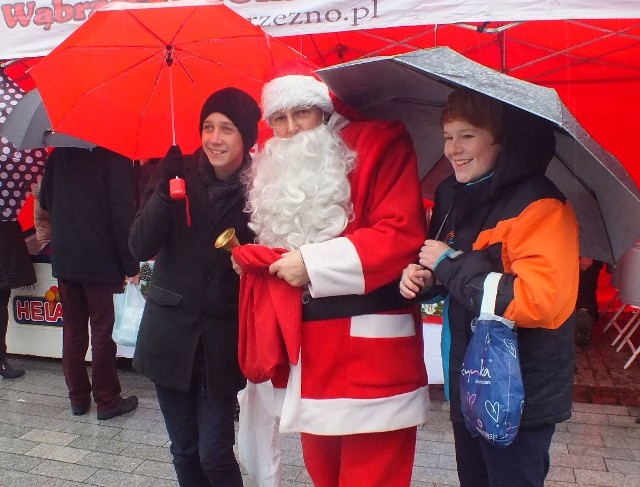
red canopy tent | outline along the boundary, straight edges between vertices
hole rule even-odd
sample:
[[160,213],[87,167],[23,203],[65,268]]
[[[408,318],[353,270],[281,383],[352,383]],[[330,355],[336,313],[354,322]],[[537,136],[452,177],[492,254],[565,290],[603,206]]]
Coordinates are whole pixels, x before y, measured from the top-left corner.
[[515,77],[556,89],[565,103],[588,132],[603,146],[619,159],[636,182],[640,184],[640,164],[637,159],[634,119],[640,102],[640,19],[608,20],[561,20],[416,26],[295,36],[280,38],[322,67],[361,58],[379,55],[392,55],[435,46],[447,46],[478,62]]
[[28,73],[28,69],[36,63],[41,58],[25,58],[21,59],[18,59],[7,62],[4,72],[24,90],[27,92],[34,88],[35,84]]
[[[620,160],[635,181],[640,184],[640,165],[637,160],[634,119],[640,102],[640,19],[612,19],[606,20],[558,20],[510,22],[467,23],[397,27],[330,33],[307,34],[280,38],[322,67],[365,57],[397,54],[430,47],[446,45],[476,61],[518,78],[556,89],[565,103],[588,132],[604,147]],[[7,73],[27,90],[31,82],[25,70],[38,59],[24,59],[7,66]]]

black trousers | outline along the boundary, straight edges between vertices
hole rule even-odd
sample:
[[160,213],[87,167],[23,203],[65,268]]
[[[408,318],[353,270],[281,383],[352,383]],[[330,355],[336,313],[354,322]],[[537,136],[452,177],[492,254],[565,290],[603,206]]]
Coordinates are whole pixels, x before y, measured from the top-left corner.
[[473,438],[463,422],[453,422],[453,426],[458,474],[461,487],[543,487],[550,466],[549,449],[552,437],[555,430],[555,425],[548,425],[527,429],[521,429],[513,443],[504,449],[497,448],[480,437]]
[[[71,403],[75,405],[81,405],[89,401],[92,393],[99,413],[112,409],[120,400],[121,386],[118,378],[116,357],[117,347],[112,338],[114,319],[113,294],[122,290],[122,284],[107,284],[85,283],[58,279],[59,292],[63,309],[63,342],[62,365]],[[91,382],[89,379],[85,359],[89,344],[91,339],[92,361],[92,371]]]
[[180,487],[242,487],[243,483],[239,467],[233,451],[235,440],[234,420],[236,400],[234,396],[226,397],[219,397],[207,394],[204,377],[195,374],[189,392],[183,392],[156,385],[157,396],[171,443],[170,450],[172,454],[174,466]]
[[8,307],[11,292],[10,288],[6,290],[0,290],[0,357],[0,361],[4,360],[6,356],[7,347],[6,346],[6,337],[8,325],[9,312]]
[[599,273],[603,266],[603,262],[594,260],[592,265],[587,269],[579,272],[579,285],[576,309],[587,309],[594,320],[597,320],[598,316],[597,291],[598,278]]

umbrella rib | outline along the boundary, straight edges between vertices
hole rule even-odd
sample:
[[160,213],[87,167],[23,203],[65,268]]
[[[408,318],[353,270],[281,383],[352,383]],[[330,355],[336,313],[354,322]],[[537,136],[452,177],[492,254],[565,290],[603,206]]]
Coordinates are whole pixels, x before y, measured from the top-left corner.
[[435,107],[440,108],[444,106],[444,102],[436,100],[428,100],[420,98],[402,97],[395,97],[389,101],[392,102],[396,102],[405,103],[409,104],[422,106]]
[[[138,130],[139,132],[144,121],[145,117],[158,86],[162,70],[164,67],[164,63],[160,65],[160,66],[156,74],[152,89],[141,112],[138,124]],[[136,153],[137,151],[139,142],[136,138]],[[175,146],[175,139],[171,141]],[[171,66],[168,67],[171,69]]]
[[[157,51],[160,47],[165,52],[168,45],[171,45],[182,29],[182,24],[177,30],[169,42],[165,42],[152,30],[131,12],[127,12],[129,18],[133,20],[140,28],[157,40],[159,45],[154,49],[153,47],[138,45],[127,45],[128,48],[145,49],[150,49],[150,55],[121,71],[108,79],[104,80],[88,89],[84,93],[91,93],[127,74],[137,67],[153,58],[159,53]],[[139,126],[141,126],[144,115],[147,111],[156,88],[158,84],[162,68],[166,62],[164,55],[163,62],[158,70],[151,94],[147,100],[140,119]],[[92,50],[108,48],[122,48],[123,46],[103,46],[84,46],[75,49],[85,49]],[[194,9],[189,13],[188,17],[194,16]],[[77,100],[71,108],[71,110],[77,105]]]
[[[193,7],[186,17],[181,25],[176,30],[170,40],[166,41],[162,40],[159,36],[131,12],[127,12],[130,17],[144,30],[156,39],[157,39],[162,46],[165,50],[167,46],[172,46],[176,49],[181,43],[176,43],[176,39],[183,29],[185,24],[186,24],[190,18],[197,14],[197,7]],[[197,41],[193,43],[202,42],[209,42],[224,41],[226,42],[231,39],[252,38],[260,35],[257,34],[238,34],[240,35],[226,37],[225,39],[209,39],[205,41]]]
[[[212,60],[205,57],[196,56],[206,62],[219,66],[227,68],[235,73],[239,76],[244,78],[253,80],[257,82],[261,82],[260,78],[253,77],[237,69],[221,63],[217,61]],[[198,90],[198,86],[191,74],[184,66],[180,60],[177,60],[177,63],[192,83],[194,87],[201,97],[206,96]]]
[[[582,186],[593,198],[597,200],[597,196],[594,191],[590,188],[580,176],[580,175],[574,172],[566,160],[562,159],[556,152],[554,155],[567,169],[569,171],[574,174],[576,179]],[[572,135],[565,131],[569,136],[573,137]]]
[[[137,17],[133,15],[133,12],[127,11],[128,16],[141,28],[148,33],[153,37],[158,40],[159,43],[165,50],[168,45],[172,45],[176,37],[181,30],[184,25],[180,25],[170,41],[163,41],[159,36]],[[194,12],[191,12],[188,17],[192,16]]]
[[[157,54],[152,52],[151,55],[147,56],[145,59],[141,60],[119,72],[115,75],[107,79],[103,79],[98,83],[86,89],[83,95],[89,94],[105,86],[123,76],[135,68],[153,58]],[[69,109],[67,113],[71,113],[75,108],[80,100],[80,97],[74,101],[72,105]],[[83,47],[73,48],[81,50],[84,49],[94,49],[97,47]],[[101,47],[111,47],[111,46],[98,46]],[[112,46],[115,47],[119,46]],[[157,80],[156,83],[157,86]],[[147,105],[148,108],[148,102]]]
[[[192,57],[217,66],[226,68],[232,71],[244,79],[250,79],[259,82],[263,81],[259,78],[247,74],[247,73],[240,71],[240,70],[229,65],[194,52],[185,49],[178,46],[174,46],[176,51],[179,51],[180,55],[176,52],[174,62],[177,62],[191,81],[195,81],[192,77],[189,72],[184,66],[181,59],[181,56],[187,54]],[[207,41],[198,41],[202,43]]]
[[181,45],[196,44],[227,43],[231,40],[240,40],[245,39],[252,40],[257,38],[260,39],[265,39],[269,35],[265,33],[259,33],[257,34],[242,34],[234,35],[222,38],[209,38],[187,41],[180,43],[176,43],[174,47],[178,48],[177,47]]
[[[575,178],[589,194],[593,197],[597,204],[598,211],[603,222],[606,220],[601,210],[597,195],[595,193],[580,177],[577,172],[574,172],[566,161],[559,156],[556,151],[554,155],[560,162]],[[609,231],[606,224],[603,226],[605,231],[606,237],[607,242],[609,247],[609,252],[611,256],[615,255],[613,248],[612,241]]]
[[125,68],[109,78],[101,81],[97,84],[92,86],[86,90],[85,94],[90,93],[114,81],[121,77],[127,75],[131,71],[144,63],[145,63],[152,59],[157,55],[153,51],[150,55]]

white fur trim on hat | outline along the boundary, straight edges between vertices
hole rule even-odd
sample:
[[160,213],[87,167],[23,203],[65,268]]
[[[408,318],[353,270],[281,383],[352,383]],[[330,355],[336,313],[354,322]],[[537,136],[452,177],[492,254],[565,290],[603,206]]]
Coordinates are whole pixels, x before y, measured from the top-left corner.
[[276,111],[303,105],[320,107],[325,113],[332,113],[334,110],[333,104],[329,95],[329,89],[325,84],[312,76],[300,75],[288,75],[283,77],[275,78],[264,86],[262,94],[262,105],[264,118],[266,119]]

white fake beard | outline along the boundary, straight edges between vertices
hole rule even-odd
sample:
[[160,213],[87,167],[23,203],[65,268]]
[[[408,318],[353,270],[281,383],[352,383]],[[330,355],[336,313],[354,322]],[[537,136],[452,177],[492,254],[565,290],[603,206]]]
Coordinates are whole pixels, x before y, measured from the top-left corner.
[[263,150],[254,160],[251,168],[249,189],[246,210],[250,215],[249,227],[257,234],[257,243],[270,247],[280,247],[290,250],[299,248],[303,244],[322,242],[340,235],[344,230],[352,214],[351,191],[347,176],[354,166],[356,153],[348,149],[340,137],[332,132],[323,124],[315,129],[301,132],[290,138],[273,138],[267,141]]

